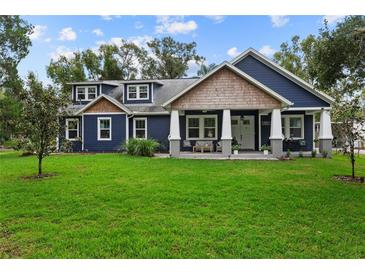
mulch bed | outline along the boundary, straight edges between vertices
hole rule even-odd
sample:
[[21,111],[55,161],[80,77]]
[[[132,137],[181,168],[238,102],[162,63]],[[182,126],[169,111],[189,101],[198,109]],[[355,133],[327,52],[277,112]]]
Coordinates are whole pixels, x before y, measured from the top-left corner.
[[38,180],[50,177],[57,176],[57,174],[55,173],[46,173],[39,176],[37,175],[25,176],[20,177],[25,180]]
[[358,177],[352,178],[351,176],[339,175],[335,175],[333,178],[337,180],[341,181],[345,183],[355,183],[364,184],[365,186],[365,177]]

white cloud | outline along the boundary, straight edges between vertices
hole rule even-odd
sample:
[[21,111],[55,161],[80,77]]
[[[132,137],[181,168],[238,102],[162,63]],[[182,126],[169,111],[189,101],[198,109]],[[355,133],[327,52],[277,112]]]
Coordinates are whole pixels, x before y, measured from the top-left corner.
[[73,57],[74,56],[73,51],[68,48],[67,48],[64,46],[58,46],[55,51],[50,53],[50,57],[55,60],[59,59],[60,56],[64,56],[69,59]]
[[44,34],[47,28],[47,26],[43,25],[35,25],[33,31],[34,32],[30,35],[29,36],[31,40],[37,40],[41,38]]
[[277,27],[277,28],[285,26],[289,21],[289,17],[287,16],[270,16],[272,24],[273,27]]
[[335,24],[343,19],[346,16],[340,15],[327,15],[323,17],[323,21],[326,20],[327,20],[328,24],[331,25]]
[[101,29],[99,28],[97,28],[92,31],[96,36],[103,36],[103,33]]
[[44,41],[48,43],[51,42],[52,39],[49,37],[44,40]]
[[240,53],[237,48],[238,47],[233,47],[229,49],[228,48],[227,54],[231,57],[233,58],[239,55]]
[[175,17],[167,16],[158,16],[157,19],[157,25],[155,28],[155,32],[163,34],[163,33],[170,34],[187,34],[191,32],[196,30],[198,27],[197,23],[194,20],[184,21],[184,17],[180,16],[173,16]]
[[59,40],[65,41],[69,41],[76,40],[77,36],[76,32],[73,31],[71,27],[67,27],[62,29],[59,34]]
[[102,15],[101,18],[102,20],[109,21],[113,20],[115,18],[119,18],[122,16],[118,15],[113,16],[111,15]]
[[219,15],[215,15],[211,16],[205,16],[210,19],[216,24],[222,23],[225,19],[225,16]]
[[277,50],[273,49],[270,45],[264,45],[259,51],[259,52],[268,57],[272,57],[273,55],[276,51]]
[[142,22],[138,21],[136,21],[134,25],[135,28],[138,29],[142,29],[144,26]]

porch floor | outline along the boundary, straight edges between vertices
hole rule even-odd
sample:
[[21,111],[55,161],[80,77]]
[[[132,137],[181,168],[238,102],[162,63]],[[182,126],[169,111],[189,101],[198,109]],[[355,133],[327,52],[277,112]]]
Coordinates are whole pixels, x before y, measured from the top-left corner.
[[[206,152],[202,153],[196,152],[195,153],[191,152],[180,152],[180,154],[178,158],[189,159],[202,159],[223,160],[277,160],[277,158],[273,157],[272,154],[266,155],[265,155],[261,152],[255,151],[251,151],[249,152],[239,152],[238,156],[233,154],[229,156],[231,157],[226,157],[221,154],[223,153],[217,152]],[[168,158],[170,154],[156,153],[155,156],[161,158]]]

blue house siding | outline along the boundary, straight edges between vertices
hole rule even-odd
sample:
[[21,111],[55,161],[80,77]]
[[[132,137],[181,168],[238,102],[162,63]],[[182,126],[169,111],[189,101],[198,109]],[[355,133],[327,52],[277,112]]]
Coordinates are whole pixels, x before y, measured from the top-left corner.
[[169,150],[169,144],[168,137],[170,129],[170,116],[168,115],[156,115],[152,116],[133,116],[135,117],[129,119],[129,138],[133,138],[133,118],[147,118],[147,134],[148,138],[157,140],[160,144],[159,150],[165,152]]
[[85,105],[89,103],[91,101],[77,101],[76,94],[76,89],[77,87],[90,86],[96,86],[97,88],[97,92],[96,96],[97,98],[100,94],[100,84],[95,84],[89,83],[91,84],[83,84],[73,85],[72,88],[73,97],[73,101],[72,101],[74,105]]
[[111,95],[113,89],[117,87],[116,86],[105,84],[101,84],[101,92],[102,94]]
[[[77,116],[69,116],[71,117],[67,117],[60,119],[61,129],[59,135],[59,144],[58,149],[60,149],[63,141],[65,140],[66,136],[66,119],[71,118],[75,118],[79,119],[79,136],[82,140],[82,122],[81,117]],[[72,145],[72,149],[74,152],[78,152],[82,151],[82,142],[80,141],[70,141]]]
[[281,95],[289,100],[294,103],[294,107],[328,107],[329,104],[298,85],[253,57],[252,56],[248,56],[235,65],[237,67],[249,75],[270,88]]
[[[298,140],[295,140],[290,144],[284,141],[283,142],[283,151],[287,151],[288,147],[292,151],[301,151],[299,150],[307,151],[311,151],[313,148],[313,115],[307,115],[303,112],[283,112],[282,115],[295,114],[304,114],[304,134],[305,146],[301,147]],[[261,116],[261,144],[263,145],[265,144],[270,145],[270,138],[269,140],[270,135],[271,119],[271,114],[267,115]]]
[[[84,143],[84,150],[91,152],[98,152],[117,151],[120,149],[121,145],[125,140],[126,134],[126,121],[125,114],[110,114],[112,115],[106,114],[108,115],[84,115],[84,136],[85,134]],[[112,123],[111,127],[112,129],[112,140],[108,141],[98,141],[97,138],[98,133],[97,128],[97,117],[111,117]]]
[[[152,90],[152,84],[150,83],[146,85],[150,86],[149,87],[149,99],[145,100],[128,100],[127,91],[128,93],[128,86],[138,85],[140,84],[124,84],[124,104],[141,104],[152,103],[152,95],[153,97]],[[146,83],[141,83],[141,85],[144,85]]]

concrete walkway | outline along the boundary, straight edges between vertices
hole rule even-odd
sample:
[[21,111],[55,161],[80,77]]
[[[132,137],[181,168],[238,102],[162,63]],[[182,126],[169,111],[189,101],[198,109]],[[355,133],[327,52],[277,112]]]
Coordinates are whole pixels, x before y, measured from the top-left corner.
[[[226,157],[219,153],[199,153],[185,152],[181,152],[179,157],[177,158],[186,159],[201,159],[222,160],[277,160],[277,158],[273,157],[272,154],[266,155],[260,152],[248,152],[240,153],[237,155],[233,155],[233,153],[230,157]],[[156,153],[155,156],[161,158],[170,158],[169,154]]]

